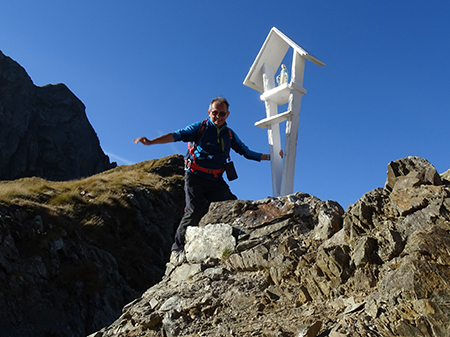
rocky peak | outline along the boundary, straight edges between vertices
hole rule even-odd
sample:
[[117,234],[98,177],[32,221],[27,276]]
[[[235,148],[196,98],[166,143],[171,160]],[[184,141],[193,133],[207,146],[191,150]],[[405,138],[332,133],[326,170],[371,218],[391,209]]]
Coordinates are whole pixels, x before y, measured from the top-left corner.
[[302,193],[256,201],[234,201],[214,203],[198,227],[191,227],[187,230],[185,251],[180,259],[168,262],[164,279],[125,307],[122,315],[115,323],[90,336],[94,337],[119,336],[285,336],[305,337],[380,336],[450,336],[450,312],[449,308],[450,288],[450,187],[446,181],[447,172],[440,177],[432,165],[422,158],[408,157],[389,163],[386,187],[371,190],[345,211],[334,201],[322,201],[313,196]]
[[0,180],[9,180],[27,177],[36,176],[51,180],[69,180],[89,176],[106,170],[115,167],[116,163],[110,163],[109,159],[101,149],[97,136],[86,116],[84,104],[63,84],[49,85],[41,87],[36,87],[26,72],[19,64],[0,52]]

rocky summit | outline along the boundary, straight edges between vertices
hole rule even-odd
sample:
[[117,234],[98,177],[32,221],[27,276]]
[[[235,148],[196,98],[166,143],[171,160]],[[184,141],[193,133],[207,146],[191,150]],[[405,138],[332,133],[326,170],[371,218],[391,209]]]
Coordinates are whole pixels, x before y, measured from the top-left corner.
[[199,227],[190,227],[187,232],[185,249],[181,255],[173,255],[167,264],[164,278],[122,309],[123,313],[114,323],[91,335],[91,337],[222,336],[312,337],[375,336],[450,336],[450,172],[438,174],[432,164],[419,157],[408,157],[389,163],[385,187],[371,190],[344,211],[336,201],[322,201],[311,195],[301,193],[255,201],[238,200],[212,204],[207,215],[203,218]]
[[26,72],[17,62],[6,56],[0,50],[0,180],[9,180],[35,176],[51,180],[63,180],[76,179],[89,176],[115,167],[116,163],[111,163],[101,148],[96,134],[86,116],[84,104],[63,84],[48,85],[40,87],[34,85],[31,79]]

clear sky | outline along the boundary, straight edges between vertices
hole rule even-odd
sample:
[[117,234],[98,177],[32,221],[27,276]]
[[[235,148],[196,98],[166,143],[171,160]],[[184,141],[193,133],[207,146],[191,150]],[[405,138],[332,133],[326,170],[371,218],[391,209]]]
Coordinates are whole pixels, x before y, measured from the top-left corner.
[[[224,1],[76,0],[15,0],[2,2],[0,6],[0,50],[23,66],[36,85],[63,83],[85,104],[87,116],[97,133],[102,149],[121,166],[187,151],[184,143],[149,146],[133,144],[132,140],[139,136],[155,137],[206,118],[209,101],[216,96],[225,96],[230,102],[229,125],[251,149],[268,154],[267,132],[253,124],[265,117],[265,108],[258,92],[242,84],[271,28],[275,27],[327,65],[323,68],[307,61],[303,85],[308,94],[302,97],[294,190],[309,193],[323,200],[336,200],[345,208],[371,189],[384,186],[388,162],[407,156],[420,156],[431,162],[441,174],[449,168],[450,76],[450,0],[297,0],[293,1],[241,0]],[[270,163],[250,161],[232,152],[240,178],[230,183],[232,191],[241,199],[262,199],[272,194]]]

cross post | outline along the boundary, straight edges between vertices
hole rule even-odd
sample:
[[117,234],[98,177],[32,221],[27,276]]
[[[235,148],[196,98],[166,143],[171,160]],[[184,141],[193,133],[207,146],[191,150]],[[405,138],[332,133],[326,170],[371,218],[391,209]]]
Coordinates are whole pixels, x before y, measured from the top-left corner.
[[[265,104],[266,112],[266,117],[254,124],[261,128],[267,128],[271,160],[272,184],[273,196],[281,196],[293,193],[295,166],[301,98],[306,92],[303,85],[305,58],[321,66],[325,66],[325,64],[306,52],[303,48],[295,43],[273,26],[244,81],[244,85],[263,93],[260,97]],[[284,64],[275,84],[275,74],[290,47],[293,50],[291,73],[291,81],[287,82],[287,71]],[[280,123],[286,122],[285,139],[285,150],[281,146]],[[288,105],[287,111],[278,114],[278,106]]]

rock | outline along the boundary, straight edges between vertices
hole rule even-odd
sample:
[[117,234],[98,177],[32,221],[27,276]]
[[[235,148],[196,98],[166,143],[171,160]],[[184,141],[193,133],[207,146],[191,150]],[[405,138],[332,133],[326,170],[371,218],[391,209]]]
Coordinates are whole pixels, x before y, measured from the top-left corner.
[[305,326],[299,329],[299,331],[297,335],[295,336],[300,337],[316,337],[321,328],[322,324],[322,322],[320,321],[316,321],[314,324]]
[[440,174],[440,177],[443,183],[448,184],[446,185],[450,184],[450,169],[444,172],[445,173]]
[[317,240],[323,240],[331,238],[332,236],[342,228],[342,218],[344,211],[342,207],[338,203],[334,201],[326,201],[326,207],[320,210],[318,218],[318,225],[313,229],[316,233],[315,238]]
[[440,177],[433,165],[423,158],[410,156],[410,157],[403,158],[389,163],[387,174],[387,179],[385,184],[385,188],[392,191],[397,183],[401,184],[403,188],[407,186],[413,187],[414,185],[418,186],[423,184],[440,185],[442,182]]
[[369,263],[373,264],[377,263],[379,258],[375,253],[377,248],[377,239],[367,236],[361,239],[355,247],[351,258],[353,263],[357,269]]
[[17,63],[0,52],[0,118],[2,122],[0,126],[0,180],[11,180],[26,177],[36,176],[51,180],[69,180],[89,176],[115,167],[116,163],[110,163],[109,158],[104,153],[100,146],[98,138],[87,118],[84,104],[63,84],[49,85],[38,87],[34,85],[24,69]]
[[171,279],[175,282],[181,282],[187,280],[191,278],[195,275],[203,271],[202,264],[182,264],[179,268],[171,269],[171,273],[166,272],[166,274],[171,276]]
[[[202,229],[196,228],[191,231],[197,234],[187,239],[187,246],[193,240],[197,241],[198,255],[175,269],[131,306],[127,307],[116,323],[104,329],[98,336],[161,336],[160,329],[164,329],[166,335],[195,336],[249,336],[253,335],[276,336],[446,336],[450,334],[450,314],[448,307],[450,296],[449,273],[450,251],[450,186],[443,185],[431,164],[417,157],[408,157],[389,164],[387,188],[377,188],[367,193],[344,212],[337,203],[318,199],[302,193],[256,201],[232,201],[212,204],[208,213],[201,221]],[[219,259],[204,246],[213,247],[232,237],[236,238],[236,247],[227,259]],[[176,295],[178,306],[169,312],[163,312],[160,304],[148,306],[152,298],[158,298],[158,303],[163,303]],[[217,224],[226,227],[226,236],[212,236],[204,229]],[[144,328],[142,323],[149,315],[165,318],[162,322],[151,328]],[[115,332],[122,322],[132,315],[134,327],[127,323],[128,331],[121,335]],[[176,272],[195,269],[191,277],[180,278]]]
[[186,233],[186,241],[185,250],[188,263],[200,263],[209,259],[213,259],[218,260],[234,251],[236,245],[236,241],[232,234],[232,226],[225,224],[210,224],[203,227],[188,227]]

